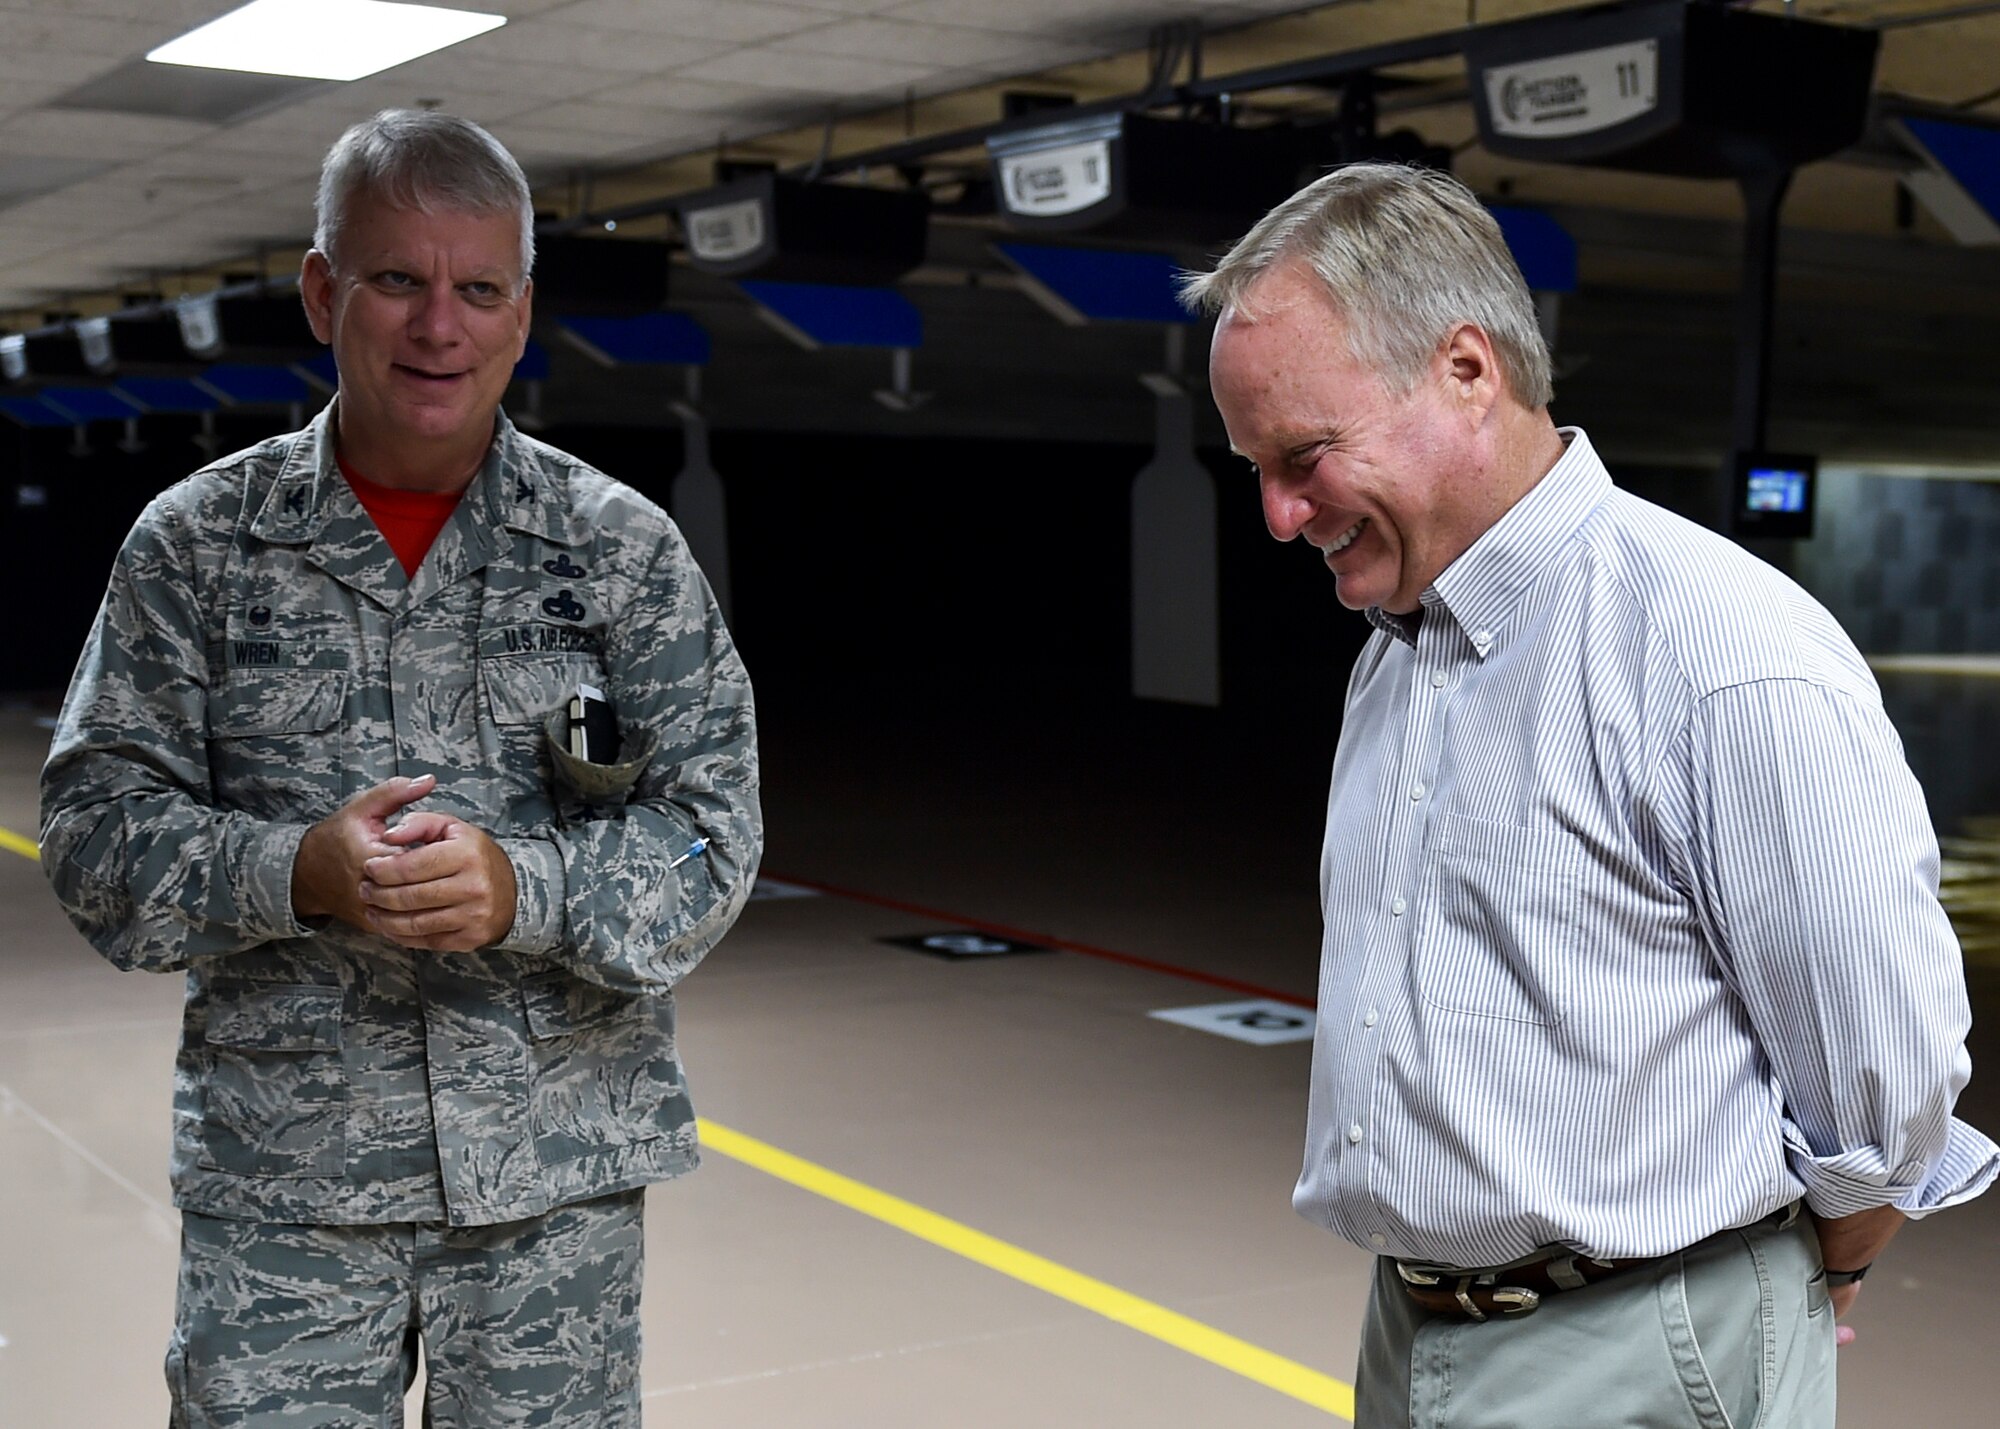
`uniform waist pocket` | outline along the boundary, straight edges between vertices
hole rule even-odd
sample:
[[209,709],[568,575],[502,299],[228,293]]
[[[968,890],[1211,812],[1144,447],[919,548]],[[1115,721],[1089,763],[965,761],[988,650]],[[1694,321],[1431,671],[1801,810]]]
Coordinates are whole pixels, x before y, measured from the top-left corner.
[[205,1034],[207,1066],[203,1090],[202,1165],[238,1175],[273,1177],[340,1176],[345,1163],[347,1085],[341,1055],[343,993],[341,988],[231,982],[211,982]]

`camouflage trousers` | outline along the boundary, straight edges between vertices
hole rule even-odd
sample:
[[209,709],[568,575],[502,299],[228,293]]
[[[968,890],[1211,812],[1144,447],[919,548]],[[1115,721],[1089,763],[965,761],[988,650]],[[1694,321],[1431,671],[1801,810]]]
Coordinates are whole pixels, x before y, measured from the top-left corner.
[[440,1429],[638,1429],[643,1190],[631,1190],[508,1224],[460,1228],[434,1224],[331,1226],[255,1223],[184,1213],[175,1325],[165,1366],[173,1403],[171,1429],[399,1429],[421,1342],[428,1376],[423,1424]]

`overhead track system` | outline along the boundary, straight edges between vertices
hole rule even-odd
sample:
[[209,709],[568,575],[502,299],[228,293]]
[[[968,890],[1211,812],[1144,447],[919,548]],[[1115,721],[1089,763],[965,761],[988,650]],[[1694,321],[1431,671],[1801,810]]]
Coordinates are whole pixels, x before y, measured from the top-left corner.
[[924,262],[930,205],[922,191],[824,183],[767,172],[753,174],[680,198],[673,206],[693,267],[716,276],[799,283],[871,285],[891,284]]
[[[1738,304],[1734,469],[1740,482],[1764,466],[1780,209],[1797,167],[1854,145],[1865,134],[1879,34],[1866,30],[1674,0],[1652,3],[1550,15],[1480,28],[1466,37],[1465,51],[1482,143],[1493,153],[1521,159],[1697,177],[1732,177],[1741,188],[1745,209],[1743,272]],[[1775,524],[1761,518],[1736,525],[1774,534]],[[1810,531],[1809,503],[1799,532]]]

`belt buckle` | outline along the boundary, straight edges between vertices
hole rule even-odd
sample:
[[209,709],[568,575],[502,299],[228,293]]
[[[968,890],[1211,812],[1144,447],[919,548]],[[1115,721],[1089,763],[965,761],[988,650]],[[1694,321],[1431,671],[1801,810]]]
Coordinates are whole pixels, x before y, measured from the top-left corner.
[[[1475,1321],[1483,1322],[1491,1318],[1472,1298],[1471,1291],[1479,1282],[1497,1277],[1466,1274],[1456,1276],[1419,1269],[1395,1260],[1396,1271],[1406,1284],[1422,1288],[1442,1290],[1452,1296],[1464,1314]],[[1487,1293],[1504,1318],[1518,1318],[1533,1313],[1541,1305],[1542,1295],[1530,1287],[1496,1285]]]

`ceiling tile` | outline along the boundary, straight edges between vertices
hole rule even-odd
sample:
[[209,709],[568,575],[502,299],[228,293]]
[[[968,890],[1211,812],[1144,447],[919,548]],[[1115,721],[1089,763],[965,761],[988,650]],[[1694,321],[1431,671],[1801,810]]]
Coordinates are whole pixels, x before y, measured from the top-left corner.
[[413,92],[506,92],[552,100],[583,97],[608,85],[629,82],[630,74],[555,62],[545,57],[521,59],[474,56],[455,49],[429,55],[376,77],[397,82]]
[[60,189],[94,176],[109,166],[102,161],[80,157],[54,157],[33,153],[10,154],[0,146],[0,204],[20,203],[30,196]]
[[[787,2],[803,8],[843,15],[871,15],[893,9],[906,0],[787,0]],[[1006,0],[996,0],[997,4]]]
[[72,82],[65,79],[38,79],[22,77],[7,79],[0,86],[0,118],[5,118],[38,106],[72,88]]
[[151,63],[135,58],[64,92],[55,103],[60,107],[219,123],[234,123],[282,105],[295,103],[327,88],[329,82],[305,78]]
[[1003,5],[986,0],[909,0],[884,14],[897,20],[955,24],[1055,39],[1082,36],[1143,39],[1146,32],[1167,18],[1186,19],[1205,11],[1221,12],[1226,6],[1181,5],[1165,15],[1158,0],[1007,0]]
[[831,17],[827,13],[788,4],[764,3],[760,0],[731,0],[723,5],[710,0],[579,0],[555,17],[564,23],[627,31],[689,36],[736,43],[756,42],[826,24]]
[[683,132],[689,127],[690,115],[661,109],[599,102],[577,101],[546,106],[520,117],[523,124],[536,129],[563,130],[643,141],[656,139],[662,132]]
[[199,122],[105,112],[41,108],[27,111],[0,123],[0,149],[60,156],[116,161],[141,157],[212,134],[215,126]]
[[115,59],[100,56],[29,50],[16,51],[0,44],[0,83],[10,87],[18,81],[37,86],[54,85],[58,93],[116,67]]
[[511,20],[528,18],[569,5],[573,0],[432,0],[433,3],[445,3],[454,8],[467,9],[485,13],[505,15]]
[[398,70],[353,84],[346,95],[356,116],[367,116],[388,108],[426,108],[437,109],[485,125],[529,112],[550,102],[547,95],[508,86],[493,87],[414,85],[403,78]]
[[570,22],[566,10],[545,21],[529,21],[495,30],[469,40],[461,47],[469,58],[509,60],[524,64],[548,63],[630,74],[659,72],[707,58],[725,47],[724,42],[678,34],[590,28]]
[[108,18],[102,16],[52,13],[39,7],[32,11],[0,10],[0,50],[19,56],[32,52],[66,55],[84,55],[116,60],[135,58],[181,33],[185,27],[171,18]]
[[896,90],[924,76],[928,66],[893,61],[748,47],[701,65],[698,72],[703,79],[731,82],[759,88],[811,92],[827,98]]
[[632,153],[641,143],[630,135],[547,127],[519,121],[509,121],[494,127],[494,133],[526,168],[586,164]]
[[129,21],[141,16],[171,30],[169,35],[178,34],[239,7],[246,0],[0,0],[0,11],[31,13],[46,17],[83,17],[117,21]]
[[972,67],[1012,68],[1032,62],[1039,42],[1023,35],[954,25],[924,24],[877,18],[843,20],[815,29],[806,34],[773,42],[773,48],[920,65],[933,69]]
[[727,118],[736,117],[759,120],[798,118],[821,108],[821,100],[811,88],[784,90],[716,81],[705,77],[709,71],[704,66],[696,71],[657,76],[601,92],[595,99],[597,103],[626,105]]

